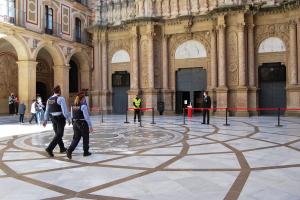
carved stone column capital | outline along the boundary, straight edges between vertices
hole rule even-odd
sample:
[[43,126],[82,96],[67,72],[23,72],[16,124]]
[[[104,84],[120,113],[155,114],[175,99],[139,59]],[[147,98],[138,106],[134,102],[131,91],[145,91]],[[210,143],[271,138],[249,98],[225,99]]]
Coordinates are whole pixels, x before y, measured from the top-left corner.
[[239,32],[243,32],[245,28],[245,23],[238,23],[237,26]]

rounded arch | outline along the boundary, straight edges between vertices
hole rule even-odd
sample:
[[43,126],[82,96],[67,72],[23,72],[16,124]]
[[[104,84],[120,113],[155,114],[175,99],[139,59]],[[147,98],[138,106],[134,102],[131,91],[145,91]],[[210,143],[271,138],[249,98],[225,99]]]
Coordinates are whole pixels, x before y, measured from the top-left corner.
[[112,57],[111,62],[113,64],[119,63],[123,63],[130,62],[130,57],[129,53],[125,50],[121,49],[123,50],[119,50],[114,53]]
[[202,58],[206,58],[207,56],[207,52],[205,47],[201,42],[194,40],[188,40],[177,47],[175,51],[175,59],[185,59]]
[[3,39],[13,46],[17,54],[18,60],[29,60],[30,56],[29,50],[27,46],[23,40],[17,36],[15,35],[8,35],[0,33],[0,39]]
[[259,45],[258,49],[258,53],[268,53],[281,52],[285,52],[287,50],[286,46],[284,42],[281,38],[277,37],[267,37],[269,38],[265,38]]
[[54,65],[59,66],[65,65],[65,60],[63,54],[60,49],[60,48],[55,45],[50,45],[46,43],[44,43],[37,47],[33,54],[33,58],[36,59],[38,54],[42,48],[43,49],[44,49],[51,55]]
[[[78,90],[81,89],[90,89],[90,62],[88,53],[84,50],[80,49],[77,49],[72,52],[72,53],[67,59],[67,61],[70,65],[70,67],[75,66],[78,68],[74,71],[77,73],[77,76],[74,80],[77,80],[78,87],[77,85]],[[72,78],[71,75],[74,76],[76,75],[71,73],[70,73],[70,80],[69,78],[70,82]],[[73,71],[71,67],[70,72]]]
[[75,24],[75,18],[79,18],[80,19],[83,26],[84,27],[82,28],[87,27],[87,21],[85,16],[78,12],[76,12],[72,14],[72,19]]

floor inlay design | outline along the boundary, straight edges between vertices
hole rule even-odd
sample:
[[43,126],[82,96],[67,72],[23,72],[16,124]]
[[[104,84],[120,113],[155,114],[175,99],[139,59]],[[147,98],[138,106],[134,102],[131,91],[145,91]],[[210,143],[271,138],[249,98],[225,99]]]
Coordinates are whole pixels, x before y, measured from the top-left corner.
[[[90,144],[93,155],[88,157],[82,157],[82,142],[74,152],[72,161],[68,159],[65,154],[60,154],[56,148],[55,158],[48,158],[44,150],[53,135],[52,131],[41,129],[40,133],[34,133],[0,138],[0,195],[1,199],[59,199],[188,199],[225,199],[229,200],[242,199],[300,199],[300,192],[298,188],[300,181],[300,124],[298,118],[283,118],[284,127],[274,127],[275,117],[230,118],[230,127],[223,126],[225,119],[214,117],[211,121],[211,125],[200,125],[200,117],[194,117],[183,126],[181,117],[160,117],[156,120],[157,124],[150,125],[151,118],[144,117],[143,128],[134,123],[124,124],[123,116],[106,116],[105,123],[100,123],[97,115],[93,120],[96,132],[90,135]],[[73,131],[69,126],[65,132],[64,141],[67,147],[70,143]]]

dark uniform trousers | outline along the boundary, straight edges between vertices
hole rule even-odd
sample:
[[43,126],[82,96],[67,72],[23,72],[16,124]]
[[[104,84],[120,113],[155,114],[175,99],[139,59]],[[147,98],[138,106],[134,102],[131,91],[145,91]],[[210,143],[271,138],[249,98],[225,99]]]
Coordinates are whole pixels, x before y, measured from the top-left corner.
[[209,124],[210,118],[210,111],[207,107],[207,109],[204,108],[203,111],[203,123],[205,123],[206,119],[206,115],[207,117],[207,124]]
[[136,120],[136,114],[138,117],[138,122],[140,122],[141,118],[141,110],[139,109],[135,109],[134,112],[134,123]]
[[71,153],[72,153],[77,146],[82,136],[83,140],[83,147],[84,153],[88,153],[89,149],[89,128],[87,122],[84,120],[76,120],[73,125],[73,128],[74,134],[72,142],[69,148],[68,147],[68,152]]
[[54,138],[53,139],[49,145],[48,148],[48,150],[53,151],[53,150],[56,146],[58,144],[61,151],[65,150],[64,144],[62,138],[64,134],[64,128],[66,124],[66,120],[64,116],[62,115],[58,116],[55,116],[51,117],[51,122],[52,120],[53,127],[55,134]]

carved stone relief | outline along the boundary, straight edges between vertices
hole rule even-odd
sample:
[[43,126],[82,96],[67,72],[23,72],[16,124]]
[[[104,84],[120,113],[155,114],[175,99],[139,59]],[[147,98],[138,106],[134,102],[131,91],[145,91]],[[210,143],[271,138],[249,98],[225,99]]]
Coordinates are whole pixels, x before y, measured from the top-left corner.
[[233,86],[238,85],[238,41],[236,32],[232,31],[231,30],[228,34],[227,47],[227,62],[228,70],[227,68],[228,76],[228,84],[229,86]]
[[16,61],[17,61],[17,57],[14,55],[10,53],[5,53],[7,52],[3,53],[0,53],[0,73],[2,77],[1,76],[0,83],[0,98],[7,98],[10,93],[12,92],[17,93],[18,91],[18,67]]
[[147,39],[142,37],[142,38],[140,42],[141,51],[140,52],[140,67],[139,65],[140,73],[140,82],[141,88],[147,88],[148,86],[148,45],[148,41]]

